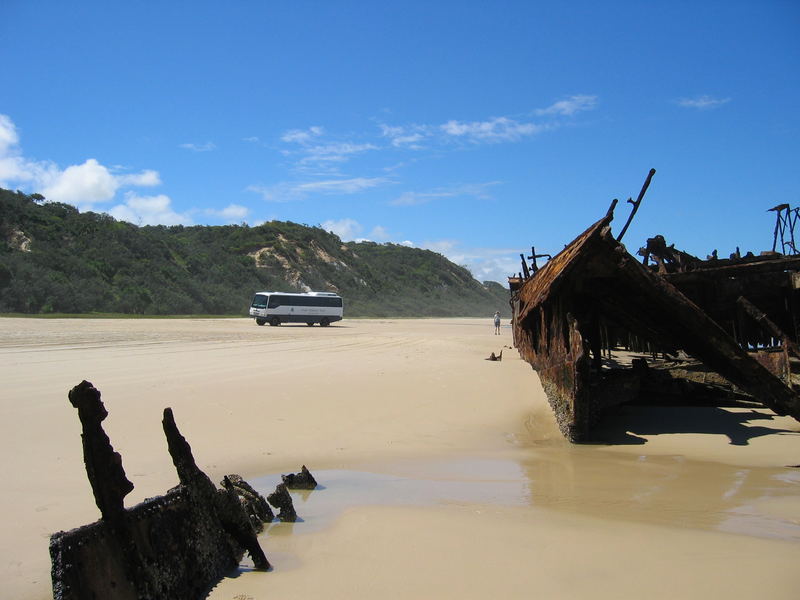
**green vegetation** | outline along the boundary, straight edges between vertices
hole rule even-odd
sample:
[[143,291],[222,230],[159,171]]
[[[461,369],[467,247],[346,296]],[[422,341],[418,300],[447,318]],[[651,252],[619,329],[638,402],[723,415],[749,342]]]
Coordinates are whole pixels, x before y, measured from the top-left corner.
[[243,225],[215,226],[136,226],[104,214],[81,212],[69,205],[45,201],[43,197],[0,189],[0,312],[30,314],[77,314],[99,316],[105,313],[132,315],[245,315],[253,292],[261,290],[301,291],[308,289],[339,292],[345,300],[345,316],[490,316],[497,310],[510,315],[507,289],[495,282],[478,283],[466,269],[433,252],[393,244],[343,243],[337,236],[318,227],[275,221],[254,227]]

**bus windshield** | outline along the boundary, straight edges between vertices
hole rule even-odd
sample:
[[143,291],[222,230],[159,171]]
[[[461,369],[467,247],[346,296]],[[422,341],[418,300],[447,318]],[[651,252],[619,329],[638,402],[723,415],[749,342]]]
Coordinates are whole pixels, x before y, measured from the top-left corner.
[[251,306],[255,308],[259,308],[261,309],[266,308],[267,304],[267,296],[260,294],[256,294],[253,299]]

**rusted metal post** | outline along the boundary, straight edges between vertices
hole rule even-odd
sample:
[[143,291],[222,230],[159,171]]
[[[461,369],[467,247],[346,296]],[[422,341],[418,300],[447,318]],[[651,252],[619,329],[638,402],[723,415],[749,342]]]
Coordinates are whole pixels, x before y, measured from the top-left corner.
[[538,270],[537,257],[534,246],[531,246],[531,255],[527,258],[532,261],[531,262],[531,267],[534,273]]
[[548,260],[553,257],[549,254],[537,254],[534,246],[531,246],[531,252],[532,250],[531,256],[527,257],[532,261],[532,270],[534,274],[539,270],[538,264],[536,258],[542,258],[546,257]]
[[644,196],[650,184],[652,178],[656,171],[655,169],[651,168],[642,188],[635,202],[633,202],[629,197],[628,202],[634,206],[626,222],[617,238],[617,241],[621,241],[639,207]]
[[524,276],[524,279],[528,279],[530,276],[530,272],[523,253],[520,253],[520,257]]
[[117,524],[124,516],[124,497],[135,488],[127,478],[122,463],[121,455],[114,450],[101,424],[108,414],[101,400],[101,393],[89,382],[84,380],[68,392],[68,400],[78,411],[82,429],[82,442],[86,471],[98,507],[104,520]]

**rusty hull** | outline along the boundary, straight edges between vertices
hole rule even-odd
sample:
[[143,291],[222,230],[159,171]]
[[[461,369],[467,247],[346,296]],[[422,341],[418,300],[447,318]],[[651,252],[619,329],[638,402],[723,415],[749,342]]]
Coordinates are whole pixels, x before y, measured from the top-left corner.
[[572,442],[588,441],[603,408],[635,399],[640,381],[633,369],[606,371],[601,366],[602,331],[609,326],[653,343],[661,351],[673,353],[682,350],[779,414],[789,414],[800,421],[800,401],[793,391],[743,350],[729,334],[668,281],[639,263],[610,233],[613,212],[595,223],[534,274],[520,283],[512,297],[514,340],[520,354],[538,373],[562,433]]

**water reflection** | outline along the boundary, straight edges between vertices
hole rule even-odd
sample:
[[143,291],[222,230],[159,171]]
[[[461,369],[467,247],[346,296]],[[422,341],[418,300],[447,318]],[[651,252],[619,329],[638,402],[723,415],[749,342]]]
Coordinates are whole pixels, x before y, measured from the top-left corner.
[[719,530],[763,537],[775,537],[800,541],[800,509],[795,510],[793,516],[771,514],[765,499],[796,498],[800,489],[797,478],[788,476],[784,468],[748,468],[687,460],[679,456],[639,456],[615,455],[593,447],[577,447],[571,452],[539,453],[536,458],[521,462],[529,483],[531,501],[534,506],[571,510],[606,519],[616,519],[660,525]]
[[[800,487],[800,471],[786,468],[748,468],[687,460],[683,457],[616,454],[600,447],[559,445],[547,448],[527,449],[514,459],[467,459],[448,461],[412,461],[389,463],[371,471],[331,470],[314,472],[318,481],[324,482],[324,489],[291,492],[302,523],[273,523],[268,529],[269,535],[289,535],[295,532],[313,532],[329,525],[346,510],[355,506],[377,505],[418,506],[442,504],[473,504],[524,507],[576,512],[600,518],[697,529],[716,530],[755,536],[800,541],[800,509],[796,501]],[[260,478],[251,482],[263,494],[270,493],[280,479],[279,474]]]

